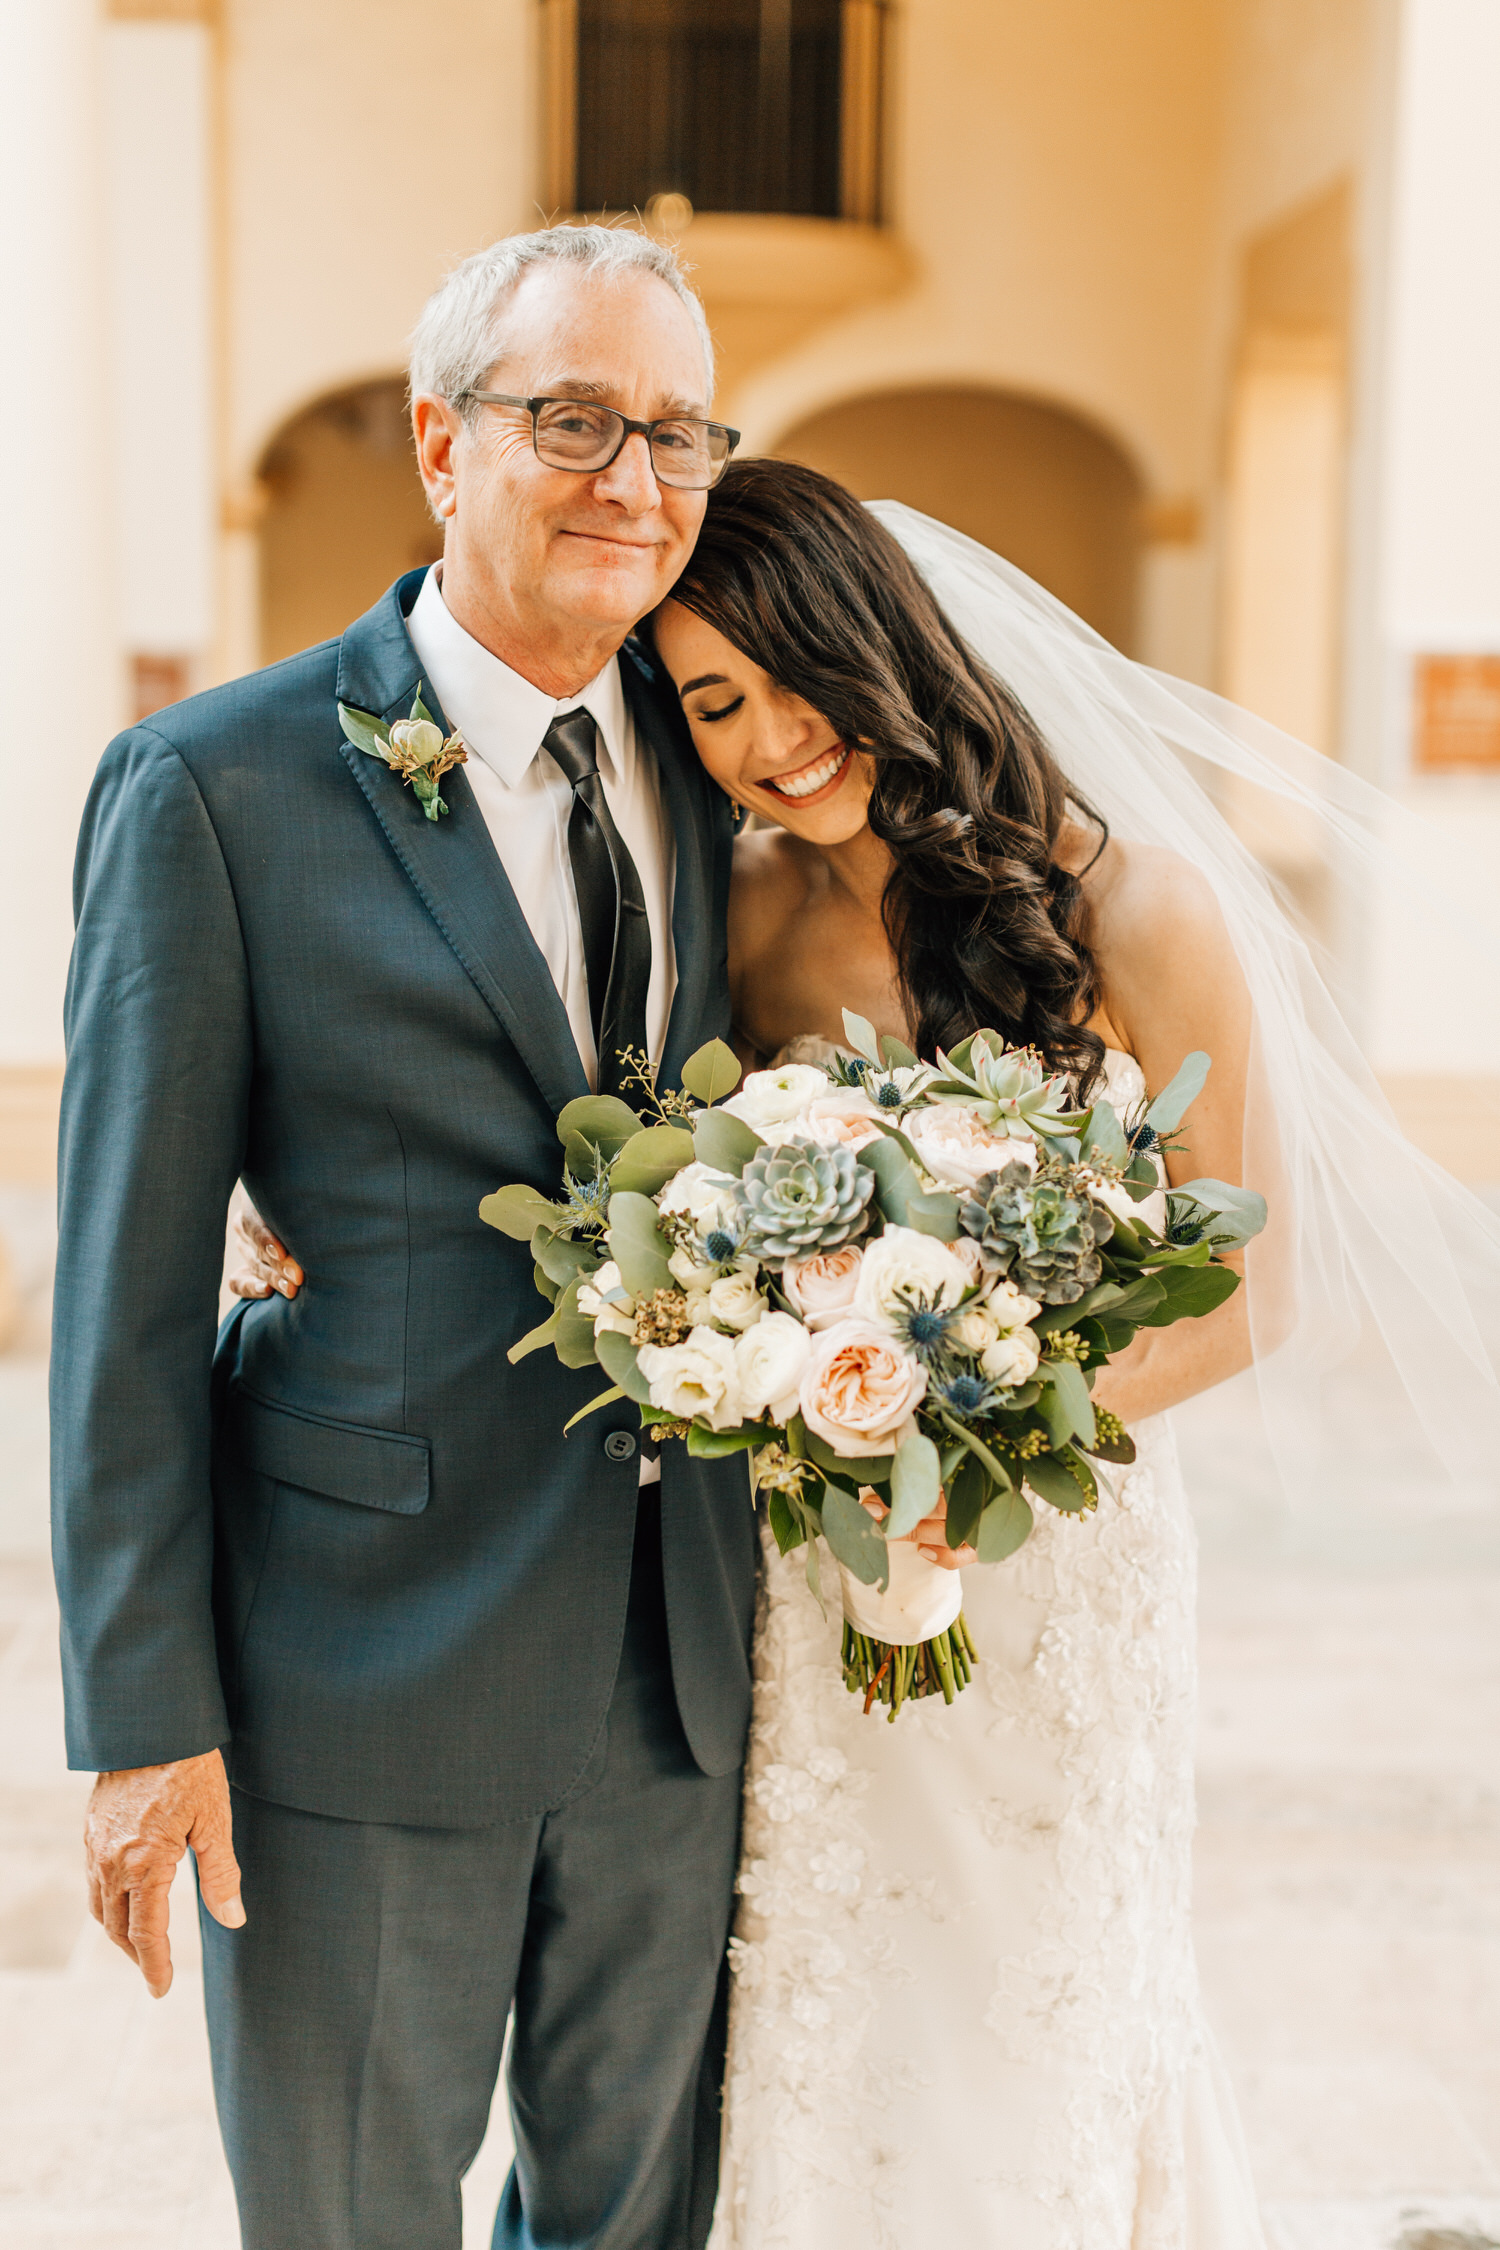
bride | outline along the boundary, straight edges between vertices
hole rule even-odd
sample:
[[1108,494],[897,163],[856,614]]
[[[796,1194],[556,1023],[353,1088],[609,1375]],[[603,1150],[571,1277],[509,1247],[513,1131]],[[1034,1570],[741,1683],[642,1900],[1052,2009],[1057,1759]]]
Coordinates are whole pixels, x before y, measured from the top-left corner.
[[[1358,1245],[1383,1192],[1398,1206],[1369,1295],[1398,1361],[1406,1332],[1442,1330],[1448,1424],[1482,1428],[1494,1377],[1469,1329],[1461,1279],[1500,1271],[1500,1245],[1476,1206],[1404,1146],[1267,887],[1178,756],[1191,751],[1353,832],[1310,764],[1242,714],[1134,667],[998,558],[904,508],[867,508],[812,470],[756,459],[732,466],[712,494],[694,558],[649,630],[705,766],[753,822],[738,836],[731,910],[731,976],[741,1056],[758,1068],[800,1041],[839,1042],[847,1006],[924,1054],[989,1024],[1130,1112],[1198,1047],[1214,1058],[1210,1081],[1161,1161],[1169,1181],[1206,1175],[1266,1189],[1274,1222],[1250,1258],[1250,1284],[1208,1317],[1143,1335],[1099,1380],[1095,1395],[1132,1427],[1136,1464],[1102,1478],[1098,1510],[1082,1520],[1042,1509],[1029,1542],[1005,1564],[967,1570],[964,1606],[982,1661],[958,1702],[908,1705],[896,1727],[865,1716],[840,1679],[837,1615],[823,1616],[801,1568],[765,1538],[720,2194],[712,2250],[917,2250],[947,2240],[1000,2250],[1257,2250],[1264,2243],[1235,2119],[1201,2014],[1190,1929],[1195,1652],[1193,1536],[1167,1409],[1256,1360],[1286,1454],[1304,1442],[1296,1390],[1337,1332]],[[252,1217],[241,1294],[294,1293],[302,1274]],[[934,1517],[915,1536],[932,1559],[963,1568]],[[1437,1306],[1424,1264],[1455,1284]]]

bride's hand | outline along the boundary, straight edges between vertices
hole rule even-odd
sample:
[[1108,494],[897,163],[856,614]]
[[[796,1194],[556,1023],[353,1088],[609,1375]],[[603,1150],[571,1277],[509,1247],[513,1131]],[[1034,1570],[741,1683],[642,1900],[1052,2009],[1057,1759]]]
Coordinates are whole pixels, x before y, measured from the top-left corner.
[[266,1299],[273,1291],[290,1300],[296,1296],[305,1278],[303,1270],[252,1208],[238,1214],[232,1230],[243,1260],[230,1275],[228,1285],[232,1294],[243,1299]]
[[[956,1570],[978,1562],[977,1551],[967,1543],[955,1550],[948,1546],[946,1536],[946,1495],[940,1493],[936,1509],[918,1524],[908,1538],[914,1542],[926,1559],[942,1568]],[[890,1511],[867,1487],[860,1497],[867,1511],[879,1521]]]

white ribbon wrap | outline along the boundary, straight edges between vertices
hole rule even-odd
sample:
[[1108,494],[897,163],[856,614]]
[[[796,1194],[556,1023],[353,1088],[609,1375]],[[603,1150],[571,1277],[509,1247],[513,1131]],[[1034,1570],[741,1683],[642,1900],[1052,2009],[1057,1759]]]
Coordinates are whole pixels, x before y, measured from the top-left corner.
[[862,1635],[897,1646],[915,1646],[945,1631],[958,1616],[963,1605],[962,1573],[928,1561],[911,1539],[889,1543],[890,1583],[885,1593],[861,1581],[839,1562],[844,1617]]

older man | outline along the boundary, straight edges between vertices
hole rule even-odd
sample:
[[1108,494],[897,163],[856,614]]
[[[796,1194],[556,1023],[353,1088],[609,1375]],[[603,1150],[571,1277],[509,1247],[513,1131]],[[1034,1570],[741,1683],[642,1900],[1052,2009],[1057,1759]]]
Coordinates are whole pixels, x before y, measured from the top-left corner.
[[[559,1185],[555,1113],[575,1094],[622,1084],[621,1049],[646,1047],[670,1084],[690,1051],[724,1029],[728,819],[628,633],[682,569],[734,434],[710,422],[711,356],[702,312],[668,253],[637,234],[582,227],[509,240],[460,266],[423,314],[412,367],[417,455],[446,539],[442,565],[404,578],[338,640],[156,716],[105,753],[82,827],[68,1027],[54,1392],[57,1546],[73,1763],[99,1771],[88,1827],[94,1909],[158,1994],[168,1985],[167,1888],[185,1847],[197,1854],[217,2095],[248,2250],[439,2250],[461,2240],[460,2181],[481,2140],[507,2028],[517,2157],[495,2228],[496,2245],[674,2250],[706,2239],[714,2190],[724,1962],[748,1688],[754,1550],[741,1464],[647,1461],[623,1403],[561,1435],[598,1376],[506,1352],[538,1317],[527,1253],[477,1221],[479,1198],[507,1178]],[[210,1357],[225,1208],[237,1176],[310,1276],[299,1296],[240,1307]],[[400,774],[344,738],[338,705],[403,718],[416,692],[469,747],[432,820]]]

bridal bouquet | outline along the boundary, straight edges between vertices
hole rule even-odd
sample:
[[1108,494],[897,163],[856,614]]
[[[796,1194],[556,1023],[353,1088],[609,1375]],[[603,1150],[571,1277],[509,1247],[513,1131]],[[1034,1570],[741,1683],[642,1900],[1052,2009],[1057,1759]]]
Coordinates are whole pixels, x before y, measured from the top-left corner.
[[654,1122],[612,1096],[578,1098],[557,1119],[565,1159],[563,1200],[512,1184],[484,1199],[481,1217],[530,1247],[549,1316],[509,1356],[549,1345],[567,1367],[599,1364],[610,1384],[571,1421],[627,1396],[645,1424],[707,1458],[746,1449],[781,1553],[806,1545],[809,1583],[819,1598],[818,1537],[840,1566],[845,1682],[894,1718],[906,1698],[961,1690],[976,1654],[961,1613],[961,1574],[930,1563],[910,1535],[945,1502],[947,1543],[993,1563],[1015,1552],[1032,1530],[1034,1500],[1073,1515],[1096,1505],[1095,1461],[1130,1462],[1135,1448],[1121,1423],[1091,1401],[1093,1374],[1141,1330],[1209,1313],[1239,1285],[1223,1258],[1265,1225],[1263,1198],[1212,1179],[1164,1190],[1155,1156],[1204,1083],[1210,1058],[1194,1053],[1158,1097],[1122,1118],[1105,1098],[1079,1109],[1037,1056],[981,1029],[930,1065],[846,1013],[852,1060],[791,1064],[747,1076],[721,1041],[699,1050],[682,1070],[684,1093],[659,1095],[643,1057],[635,1071]]

